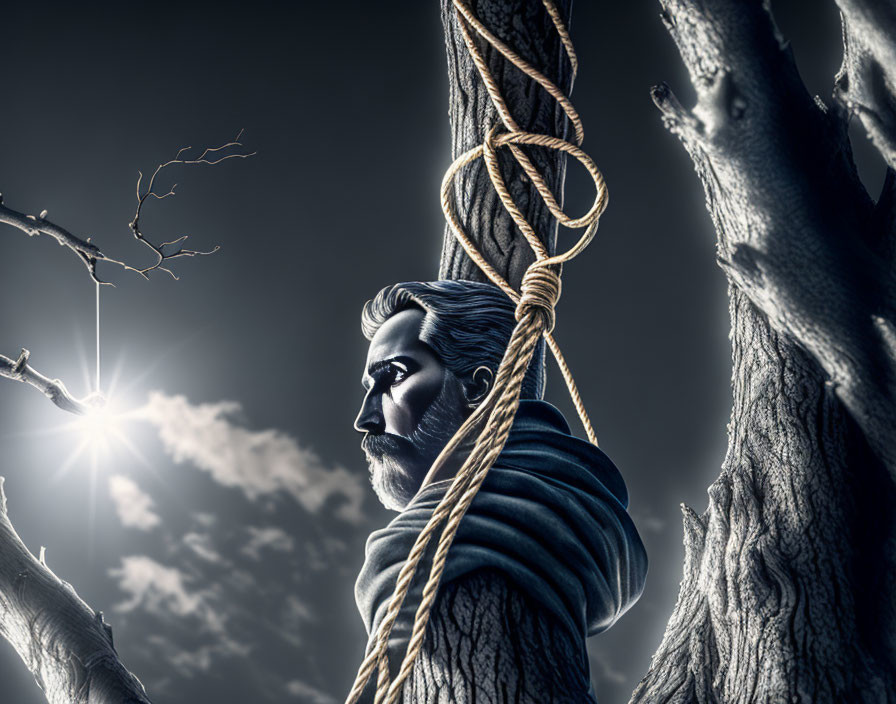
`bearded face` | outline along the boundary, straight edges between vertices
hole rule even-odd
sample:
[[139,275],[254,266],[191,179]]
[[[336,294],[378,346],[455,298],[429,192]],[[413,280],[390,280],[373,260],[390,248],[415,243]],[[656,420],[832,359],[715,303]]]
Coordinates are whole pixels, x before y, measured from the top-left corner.
[[418,309],[408,309],[393,315],[378,330],[371,341],[362,382],[367,392],[355,425],[356,429],[364,434],[362,446],[369,464],[374,491],[387,509],[402,510],[418,491],[433,462],[472,410],[472,405],[460,381],[418,337],[425,313]]
[[362,446],[367,458],[374,492],[385,507],[394,510],[401,510],[408,504],[420,488],[423,480],[431,465],[465,419],[460,410],[465,407],[465,399],[455,378],[446,377],[440,392],[423,414],[417,426],[407,438],[384,433],[379,435],[368,434],[362,441]]

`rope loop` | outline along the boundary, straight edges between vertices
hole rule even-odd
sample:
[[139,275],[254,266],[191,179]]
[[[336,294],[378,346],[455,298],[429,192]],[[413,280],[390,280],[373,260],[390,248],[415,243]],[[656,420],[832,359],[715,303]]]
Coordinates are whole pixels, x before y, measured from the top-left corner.
[[522,279],[520,297],[515,312],[517,322],[521,321],[525,315],[531,313],[539,315],[543,318],[543,332],[550,334],[555,326],[555,306],[561,294],[561,282],[559,266],[551,264],[544,264],[545,260],[539,260],[529,266]]

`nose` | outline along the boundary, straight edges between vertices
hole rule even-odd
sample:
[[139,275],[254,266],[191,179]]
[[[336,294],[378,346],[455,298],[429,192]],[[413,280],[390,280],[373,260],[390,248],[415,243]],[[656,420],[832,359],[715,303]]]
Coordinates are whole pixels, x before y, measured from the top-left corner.
[[385,429],[385,420],[380,406],[379,395],[374,395],[371,390],[365,397],[358,415],[354,424],[354,428],[360,433],[382,434]]

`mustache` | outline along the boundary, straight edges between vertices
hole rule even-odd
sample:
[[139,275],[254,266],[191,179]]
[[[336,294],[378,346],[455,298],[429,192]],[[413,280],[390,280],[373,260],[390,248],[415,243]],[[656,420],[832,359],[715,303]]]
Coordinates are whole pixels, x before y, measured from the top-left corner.
[[361,449],[368,455],[380,460],[383,456],[395,455],[399,455],[412,449],[413,443],[404,438],[386,433],[375,435],[369,433],[364,436],[361,442]]

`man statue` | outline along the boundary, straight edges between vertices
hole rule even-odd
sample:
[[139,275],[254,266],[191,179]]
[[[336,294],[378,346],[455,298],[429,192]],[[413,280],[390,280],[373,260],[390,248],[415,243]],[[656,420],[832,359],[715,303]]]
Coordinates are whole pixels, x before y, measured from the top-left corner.
[[[628,496],[620,473],[600,449],[571,435],[565,419],[555,407],[539,399],[543,383],[540,369],[531,368],[523,381],[520,406],[506,444],[461,523],[450,552],[422,649],[403,691],[406,704],[453,702],[550,704],[593,702],[585,637],[606,629],[637,600],[643,588],[647,566],[644,548],[626,509]],[[366,394],[356,423],[369,464],[374,491],[385,506],[400,512],[386,528],[373,532],[367,543],[365,562],[356,585],[356,599],[369,634],[374,635],[386,611],[399,571],[416,538],[446,490],[462,459],[445,464],[436,477],[426,477],[431,465],[458,428],[487,395],[515,323],[513,303],[496,286],[468,281],[405,282],[384,288],[362,311],[362,330],[370,342],[363,379]],[[401,663],[430,563],[424,559],[389,639],[389,663],[393,678]],[[372,700],[374,676],[365,693]]]

